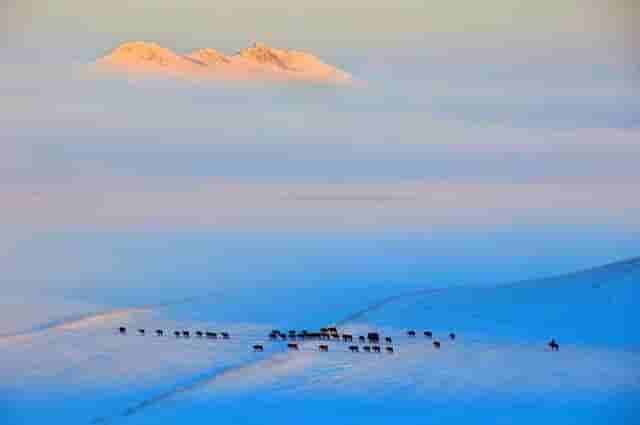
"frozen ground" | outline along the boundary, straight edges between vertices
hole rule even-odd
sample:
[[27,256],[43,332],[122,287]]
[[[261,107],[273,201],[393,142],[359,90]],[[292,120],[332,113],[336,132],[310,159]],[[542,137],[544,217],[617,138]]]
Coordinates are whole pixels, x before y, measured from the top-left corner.
[[[387,423],[400,419],[407,423],[559,423],[640,423],[640,334],[634,324],[640,322],[637,307],[640,259],[631,260],[555,278],[480,288],[427,289],[390,296],[339,303],[314,317],[317,327],[333,322],[356,336],[376,328],[394,339],[395,354],[350,353],[345,343],[331,342],[328,353],[317,353],[317,342],[303,342],[299,352],[287,352],[285,342],[271,343],[264,337],[274,326],[283,327],[278,311],[286,316],[287,330],[312,323],[312,299],[301,300],[300,320],[304,325],[298,326],[294,295],[280,308],[275,303],[270,314],[244,324],[231,314],[226,321],[217,308],[221,298],[212,296],[110,311],[98,311],[96,306],[73,304],[48,308],[45,296],[38,301],[49,314],[34,318],[20,316],[18,307],[0,313],[5,324],[0,337],[0,424],[64,423],[69,424],[101,424],[225,423],[244,424],[285,423]],[[148,329],[230,331],[229,341],[167,336],[136,336],[139,326]],[[444,344],[436,351],[421,331],[429,329]],[[559,353],[548,352],[544,343],[553,336],[562,344]],[[118,335],[115,329],[123,324],[131,328],[128,336]],[[251,344],[263,342],[265,353],[252,353]],[[454,343],[445,338],[450,330],[458,334]],[[416,338],[406,337],[407,329],[419,331]]]

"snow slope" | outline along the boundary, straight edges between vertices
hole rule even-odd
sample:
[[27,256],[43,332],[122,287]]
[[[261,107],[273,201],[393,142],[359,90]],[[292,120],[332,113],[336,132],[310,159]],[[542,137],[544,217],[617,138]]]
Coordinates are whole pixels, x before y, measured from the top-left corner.
[[[395,354],[351,353],[343,342],[330,342],[329,353],[318,353],[317,342],[303,342],[299,352],[287,352],[286,343],[265,341],[273,323],[208,320],[206,314],[207,298],[198,299],[198,315],[186,314],[190,300],[87,316],[0,340],[0,422],[9,424],[42,423],[54,415],[68,424],[113,423],[121,424],[212,423],[388,423],[394,419],[416,424],[435,423],[638,423],[636,406],[640,399],[640,360],[638,331],[630,324],[638,321],[635,303],[640,272],[640,258],[570,275],[485,288],[456,288],[416,291],[333,311],[335,317],[318,317],[318,326],[340,321],[340,328],[358,335],[376,328],[394,339]],[[233,336],[229,341],[161,336],[117,335],[119,325],[135,328],[226,330]],[[409,338],[404,332],[408,329],[431,329],[444,346],[436,351],[426,337]],[[553,336],[562,344],[560,352],[550,353],[544,345]],[[265,353],[253,353],[249,347],[258,341],[265,344]],[[446,336],[452,329],[457,335],[455,342],[447,341]]]

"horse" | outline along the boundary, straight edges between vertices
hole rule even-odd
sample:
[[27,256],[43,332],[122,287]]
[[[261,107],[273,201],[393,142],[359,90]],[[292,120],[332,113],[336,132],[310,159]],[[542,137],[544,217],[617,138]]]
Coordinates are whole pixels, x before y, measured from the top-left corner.
[[230,337],[230,335],[226,332],[221,332],[221,335],[223,339],[229,339]]
[[360,343],[364,343],[365,341],[365,337],[363,336],[359,336],[358,339]]
[[439,349],[440,349],[441,345],[442,344],[438,341],[434,341],[433,344],[434,348]]
[[343,334],[342,337],[343,341],[346,342],[352,342],[353,340],[353,339],[352,335],[348,334]]
[[389,344],[393,343],[392,342],[392,338],[390,337],[385,337],[385,342]]
[[179,331],[174,331],[174,334],[176,338],[180,337],[180,335],[181,335]]
[[190,332],[185,330],[182,331],[182,336],[186,338],[189,338],[190,336]]
[[328,332],[333,333],[338,333],[338,331],[336,327],[329,327],[328,330]]
[[394,351],[393,347],[389,346],[388,345],[385,349],[387,352],[391,354],[395,352]]
[[157,330],[156,331],[156,335],[159,336],[163,336],[164,333],[163,330],[159,329]]
[[324,352],[328,352],[328,345],[319,345],[319,351]]
[[424,336],[428,338],[432,338],[433,337],[433,333],[430,331],[424,331]]
[[371,347],[367,345],[366,345],[362,347],[364,351],[369,352],[371,351]]
[[119,333],[122,334],[126,334],[127,330],[126,327],[119,327]]
[[263,352],[264,348],[263,345],[255,344],[257,345],[253,345],[253,348],[254,352]]
[[297,351],[299,350],[299,347],[297,343],[290,343],[287,345],[288,349],[289,349]]
[[410,337],[414,337],[416,336],[416,332],[412,330],[408,330],[410,331],[407,331],[407,335]]
[[138,333],[141,335],[145,335],[145,329],[138,329]]
[[201,331],[196,331],[196,336],[200,338],[204,337],[203,336],[203,332]]
[[372,351],[378,353],[380,353],[381,350],[380,347],[381,346],[375,345],[373,346],[372,347]]
[[213,332],[210,332],[208,331],[204,333],[207,338],[213,339],[217,339],[217,333]]
[[554,340],[556,339],[552,339],[548,344],[548,345],[551,349],[551,351],[559,351],[559,344]]
[[376,332],[369,332],[367,338],[369,342],[378,342],[380,338],[378,333]]
[[348,347],[351,352],[357,352],[359,351],[359,347],[356,345],[352,345]]

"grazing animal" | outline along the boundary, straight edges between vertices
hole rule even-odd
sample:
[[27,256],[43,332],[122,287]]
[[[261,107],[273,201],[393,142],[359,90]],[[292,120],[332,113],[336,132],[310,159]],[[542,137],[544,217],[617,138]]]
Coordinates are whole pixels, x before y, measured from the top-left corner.
[[410,331],[407,331],[407,335],[410,337],[414,337],[416,336],[416,332],[412,330],[408,330]]
[[357,352],[359,351],[359,347],[356,345],[352,345],[348,347],[351,352]]
[[230,335],[226,332],[221,332],[221,335],[223,339],[229,339],[230,337]]
[[262,345],[256,344],[258,345],[253,345],[253,348],[254,352],[263,352],[264,348],[263,345]]
[[327,333],[329,332],[328,328],[321,328],[320,331],[322,333]]
[[287,340],[287,338],[286,334],[280,334],[281,339],[283,340]]
[[269,334],[269,339],[273,340],[277,339],[278,335],[277,333],[273,333],[273,332]]
[[328,345],[319,345],[319,351],[324,352],[328,352]]
[[185,330],[183,331],[182,332],[183,337],[189,338],[190,336],[190,332]]
[[371,347],[367,345],[365,345],[364,347],[363,345],[363,350],[367,352],[370,352],[371,351]]
[[380,353],[381,349],[380,350],[380,346],[375,345],[373,346],[372,347],[372,351],[378,353]]
[[120,327],[119,329],[119,333],[122,334],[126,334],[126,327]]
[[392,342],[392,338],[390,337],[386,337],[385,340],[386,343],[391,344]]
[[342,337],[344,342],[352,342],[353,340],[353,336],[349,334],[343,334]]
[[394,353],[394,351],[393,347],[389,346],[388,346],[384,349],[389,353]]
[[180,335],[181,335],[179,331],[174,331],[174,334],[176,338],[180,337]]
[[138,329],[138,333],[141,335],[145,335],[145,329]]
[[456,336],[455,333],[451,333],[450,332],[449,337],[451,340],[455,340]]
[[324,340],[328,340],[330,339],[330,335],[328,333],[324,332],[320,334],[320,339]]
[[207,338],[213,339],[217,339],[217,333],[213,332],[210,332],[208,331],[204,333]]
[[367,338],[369,342],[378,342],[380,337],[379,338],[379,334],[375,332],[369,332]]
[[196,336],[200,338],[204,337],[203,336],[203,332],[201,331],[196,331]]
[[276,329],[274,329],[270,332],[273,334],[280,334],[280,331]]
[[441,343],[438,341],[434,341],[433,344],[434,348],[439,349],[441,347]]
[[297,338],[303,339],[308,335],[305,333],[298,333],[297,336]]
[[338,331],[336,327],[329,327],[328,330],[331,333],[338,333]]
[[363,336],[359,336],[358,339],[360,343],[364,343],[365,341],[365,337]]
[[299,351],[299,347],[298,344],[294,343],[290,343],[287,345],[289,349],[297,351],[298,349]]
[[156,335],[159,336],[163,336],[164,333],[163,330],[159,329],[157,330],[156,331]]
[[559,344],[554,340],[556,339],[552,339],[548,344],[552,351],[559,351]]
[[428,338],[432,338],[433,337],[433,333],[430,331],[424,331],[424,336]]

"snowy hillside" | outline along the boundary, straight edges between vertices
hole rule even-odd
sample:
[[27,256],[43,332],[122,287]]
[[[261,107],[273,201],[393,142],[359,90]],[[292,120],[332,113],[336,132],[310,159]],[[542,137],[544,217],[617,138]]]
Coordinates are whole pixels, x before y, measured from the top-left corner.
[[[318,341],[297,341],[300,351],[288,351],[286,341],[271,342],[266,336],[275,325],[266,321],[247,323],[206,318],[207,303],[212,311],[219,298],[206,298],[93,314],[80,315],[38,326],[28,323],[31,330],[0,336],[0,423],[35,424],[56,421],[67,424],[270,423],[388,423],[399,418],[408,423],[480,423],[632,423],[638,419],[635,407],[640,400],[640,333],[630,324],[639,321],[634,309],[640,275],[640,258],[560,277],[481,288],[462,287],[406,293],[373,301],[363,298],[359,306],[338,307],[326,321],[338,322],[340,330],[358,336],[374,330],[392,338],[393,353],[349,352],[349,343],[330,341],[327,353],[318,352]],[[200,338],[193,334],[194,330],[227,331],[231,336],[229,340]],[[422,331],[431,330],[443,346],[436,350]],[[545,344],[553,336],[560,344],[560,352],[550,352]],[[190,338],[173,336],[173,330],[191,330]],[[296,327],[294,308],[286,309],[292,328]],[[253,353],[252,344],[264,344],[263,353]],[[128,327],[126,336],[118,333],[119,325]],[[417,331],[416,338],[405,335],[410,328]],[[138,335],[137,328],[146,328],[146,336]],[[447,338],[451,331],[457,334],[454,342]],[[318,327],[330,324],[318,317]],[[163,336],[155,336],[155,329],[165,330]],[[279,307],[273,305],[275,318]]]

